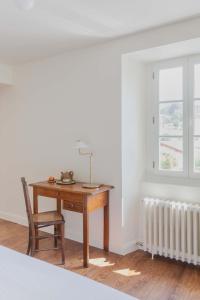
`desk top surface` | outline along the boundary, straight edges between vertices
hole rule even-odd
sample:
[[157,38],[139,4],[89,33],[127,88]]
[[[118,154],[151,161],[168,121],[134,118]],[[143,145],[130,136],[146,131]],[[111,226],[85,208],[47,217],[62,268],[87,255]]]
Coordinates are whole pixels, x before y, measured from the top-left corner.
[[60,192],[79,193],[87,195],[93,195],[108,191],[114,188],[113,186],[107,185],[101,185],[99,188],[93,189],[84,188],[82,187],[83,183],[79,182],[69,185],[60,185],[56,183],[50,183],[47,181],[42,181],[44,182],[39,182],[30,184],[31,187],[41,188],[49,190],[55,190]]

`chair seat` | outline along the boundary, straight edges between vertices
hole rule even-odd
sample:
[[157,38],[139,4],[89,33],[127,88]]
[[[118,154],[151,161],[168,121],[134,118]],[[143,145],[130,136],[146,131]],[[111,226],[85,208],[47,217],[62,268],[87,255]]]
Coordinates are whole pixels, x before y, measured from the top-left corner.
[[62,214],[60,214],[56,211],[47,211],[49,212],[44,212],[36,214],[33,214],[33,220],[34,224],[38,225],[51,224],[60,224],[64,222],[64,218],[63,218]]

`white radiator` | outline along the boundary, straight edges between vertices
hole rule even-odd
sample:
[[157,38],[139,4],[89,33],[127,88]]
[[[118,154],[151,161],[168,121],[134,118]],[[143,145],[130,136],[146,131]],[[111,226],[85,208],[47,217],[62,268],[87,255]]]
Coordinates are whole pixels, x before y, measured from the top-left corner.
[[200,204],[183,203],[172,201],[161,200],[159,199],[145,198],[143,202],[143,209],[144,217],[143,221],[144,239],[144,251],[152,252],[152,257],[156,254],[172,258],[197,265],[200,264]]

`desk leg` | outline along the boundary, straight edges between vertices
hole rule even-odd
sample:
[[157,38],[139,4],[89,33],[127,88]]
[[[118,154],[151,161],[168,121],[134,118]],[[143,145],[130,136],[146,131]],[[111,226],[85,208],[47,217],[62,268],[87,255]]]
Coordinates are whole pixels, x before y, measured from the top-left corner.
[[61,200],[58,196],[57,201],[57,211],[60,215],[61,213]]
[[[33,189],[33,209],[35,214],[39,213],[38,212],[38,196],[37,191],[34,187]],[[39,248],[39,241],[37,238],[35,245],[36,250],[40,249]],[[39,228],[35,227],[35,236],[38,236],[38,229]]]
[[84,203],[83,220],[83,266],[87,268],[89,265],[89,215],[87,207],[87,199],[84,199]]
[[109,192],[107,192],[107,204],[108,205],[104,206],[104,249],[107,253],[109,250]]
[[[61,213],[61,207],[62,201],[60,197],[59,197],[56,199],[57,203],[57,211],[60,215]],[[60,234],[61,236],[61,227],[60,225],[56,225],[54,228],[54,234]],[[57,246],[57,242],[59,238],[55,238],[54,241],[55,249]]]

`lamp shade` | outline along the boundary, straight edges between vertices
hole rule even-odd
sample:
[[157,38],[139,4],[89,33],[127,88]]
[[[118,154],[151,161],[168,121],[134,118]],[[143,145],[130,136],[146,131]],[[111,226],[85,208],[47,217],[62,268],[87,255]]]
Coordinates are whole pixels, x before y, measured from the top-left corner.
[[83,141],[79,140],[77,140],[75,144],[75,149],[85,149],[89,147],[88,144]]
[[16,5],[19,9],[24,10],[29,10],[33,8],[34,6],[34,0],[15,0]]

